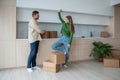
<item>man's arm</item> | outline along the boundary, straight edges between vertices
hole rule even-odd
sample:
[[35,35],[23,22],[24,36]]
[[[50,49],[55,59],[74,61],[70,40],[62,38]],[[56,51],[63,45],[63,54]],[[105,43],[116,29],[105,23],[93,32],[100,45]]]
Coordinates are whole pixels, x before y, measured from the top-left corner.
[[38,24],[34,21],[30,24],[31,29],[32,28],[39,33],[43,33],[42,34],[45,32],[40,29]]

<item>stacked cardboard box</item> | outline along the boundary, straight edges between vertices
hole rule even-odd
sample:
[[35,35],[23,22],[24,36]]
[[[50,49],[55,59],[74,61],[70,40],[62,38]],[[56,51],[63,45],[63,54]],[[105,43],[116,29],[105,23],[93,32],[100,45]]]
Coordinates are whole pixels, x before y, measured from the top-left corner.
[[112,54],[115,58],[116,57],[120,56],[120,50],[118,49],[111,49]]
[[104,58],[104,65],[105,67],[118,68],[120,67],[120,50],[118,49],[111,49],[111,50],[113,57],[110,57]]
[[59,71],[60,69],[60,65],[59,64],[55,64],[51,61],[49,60],[47,60],[43,62],[43,69],[46,71],[55,72],[55,73]]
[[65,54],[64,53],[56,52],[52,52],[50,55],[50,60],[47,60],[43,62],[43,70],[50,72],[58,72],[60,69],[60,65],[65,63]]
[[65,63],[65,54],[58,52],[52,52],[50,55],[50,57],[51,61],[55,63],[56,64],[61,64]]
[[104,58],[104,65],[105,67],[118,68],[120,67],[120,62],[119,58]]

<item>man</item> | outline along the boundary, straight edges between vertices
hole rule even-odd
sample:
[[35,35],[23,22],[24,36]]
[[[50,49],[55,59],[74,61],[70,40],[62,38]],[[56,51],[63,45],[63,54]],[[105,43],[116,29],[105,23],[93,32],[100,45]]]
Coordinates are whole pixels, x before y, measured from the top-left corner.
[[33,70],[41,69],[39,67],[37,66],[36,65],[36,59],[39,45],[39,41],[43,39],[41,38],[40,34],[44,34],[45,32],[46,31],[42,31],[39,27],[39,25],[37,21],[39,18],[39,12],[37,11],[33,11],[32,14],[32,18],[29,23],[28,26],[29,26],[28,29],[28,37],[30,45],[30,50],[31,48],[30,53],[28,59],[27,68],[28,72],[33,72]]

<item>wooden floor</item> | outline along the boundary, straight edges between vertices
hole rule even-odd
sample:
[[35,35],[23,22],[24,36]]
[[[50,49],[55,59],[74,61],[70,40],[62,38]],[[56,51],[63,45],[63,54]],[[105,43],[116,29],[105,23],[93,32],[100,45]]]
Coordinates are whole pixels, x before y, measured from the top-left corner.
[[68,69],[63,69],[59,72],[55,74],[54,73],[46,72],[41,69],[42,70],[36,70],[36,71],[32,73],[28,73],[26,70],[26,68],[9,69],[4,70],[0,70],[0,80],[120,80],[120,68],[104,68],[102,63],[99,63],[95,61],[84,61],[80,62],[72,63],[70,64]]

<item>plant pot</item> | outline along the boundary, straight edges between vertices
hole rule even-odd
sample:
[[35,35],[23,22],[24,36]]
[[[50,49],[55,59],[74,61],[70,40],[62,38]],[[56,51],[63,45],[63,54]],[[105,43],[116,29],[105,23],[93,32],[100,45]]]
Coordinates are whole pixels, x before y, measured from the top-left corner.
[[98,62],[103,62],[103,58],[98,58]]

